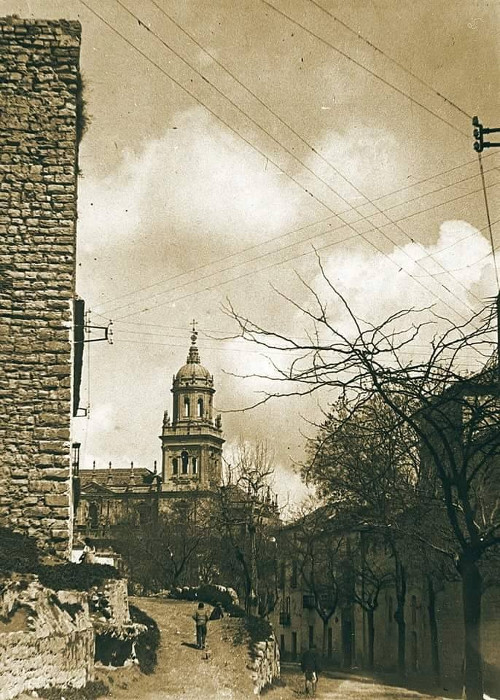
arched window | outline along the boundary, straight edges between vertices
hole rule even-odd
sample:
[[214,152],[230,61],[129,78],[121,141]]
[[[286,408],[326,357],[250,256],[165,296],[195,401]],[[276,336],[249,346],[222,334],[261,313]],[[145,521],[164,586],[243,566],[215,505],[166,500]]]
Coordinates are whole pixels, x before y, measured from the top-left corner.
[[203,416],[203,399],[201,398],[199,398],[197,402],[197,417],[202,418]]
[[184,400],[184,415],[185,417],[189,417],[190,415],[190,403],[189,398],[186,397]]
[[99,522],[99,511],[97,503],[90,503],[89,508],[89,515],[90,527],[93,529],[97,529]]
[[187,451],[183,451],[181,454],[182,468],[182,474],[187,474],[188,472],[188,468],[189,456]]
[[193,457],[192,460],[192,472],[193,474],[197,474],[198,465],[197,462],[197,457]]
[[172,473],[173,475],[177,475],[178,473],[178,458],[176,457],[174,457],[172,461]]

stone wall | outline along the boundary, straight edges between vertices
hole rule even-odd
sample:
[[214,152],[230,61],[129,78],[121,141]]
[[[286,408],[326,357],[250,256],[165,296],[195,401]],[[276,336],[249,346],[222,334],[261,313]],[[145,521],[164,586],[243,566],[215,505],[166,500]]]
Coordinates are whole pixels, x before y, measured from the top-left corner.
[[33,576],[31,580],[22,579],[2,582],[2,593],[0,599],[0,700],[9,700],[21,693],[46,687],[51,685],[81,687],[93,678],[95,633],[90,616],[85,593],[69,592],[56,593],[40,585]]
[[[95,617],[118,627],[126,625],[130,623],[130,617],[127,584],[127,579],[110,579],[95,587],[90,592],[90,601]],[[106,609],[106,614],[105,618],[101,617],[104,606]]]
[[271,686],[274,682],[280,678],[280,656],[279,645],[273,632],[268,639],[256,642],[251,647],[250,655],[252,659],[248,665],[251,672],[251,676],[254,686],[254,691],[255,695],[260,695],[263,690]]
[[75,275],[76,186],[77,174],[77,132],[79,91],[78,66],[81,28],[79,22],[26,20],[11,17],[0,20],[0,523],[33,536],[63,553],[69,550],[71,534],[70,438],[72,361],[71,325]]

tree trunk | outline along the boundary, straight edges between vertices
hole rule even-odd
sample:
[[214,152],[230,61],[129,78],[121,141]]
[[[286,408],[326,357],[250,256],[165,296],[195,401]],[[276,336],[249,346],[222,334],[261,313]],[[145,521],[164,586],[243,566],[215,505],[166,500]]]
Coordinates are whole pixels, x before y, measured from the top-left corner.
[[374,609],[370,608],[367,611],[368,640],[368,669],[373,671],[374,667],[374,642],[375,636],[374,613]]
[[435,605],[436,601],[436,595],[433,584],[432,578],[429,576],[427,580],[428,582],[428,607],[429,623],[431,647],[431,660],[434,679],[435,683],[439,685],[440,679],[440,668],[439,645],[438,630]]
[[464,620],[465,642],[465,659],[464,678],[465,700],[483,700],[483,670],[481,646],[481,612],[482,580],[476,561],[472,558],[463,557],[459,567],[462,578],[462,596]]
[[405,675],[406,667],[406,625],[404,617],[404,610],[398,602],[398,609],[396,610],[395,617],[398,627],[398,674],[403,677]]
[[396,586],[397,608],[394,617],[398,626],[398,672],[401,677],[405,677],[406,667],[406,633],[405,612],[406,590],[406,572],[404,567],[397,559],[396,564]]
[[327,652],[328,629],[328,622],[330,621],[322,619],[323,624],[322,643],[322,652],[323,658],[326,658]]

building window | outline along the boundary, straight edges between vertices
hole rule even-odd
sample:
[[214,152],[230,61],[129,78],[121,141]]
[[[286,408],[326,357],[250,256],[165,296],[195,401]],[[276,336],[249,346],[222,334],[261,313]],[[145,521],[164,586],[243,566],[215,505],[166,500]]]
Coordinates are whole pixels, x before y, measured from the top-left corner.
[[412,594],[411,599],[411,621],[413,625],[416,625],[417,621],[417,603],[416,596]]
[[182,469],[182,474],[188,474],[188,467],[189,457],[188,452],[184,451],[181,453]]
[[286,583],[286,566],[285,562],[282,562],[280,566],[280,568],[279,587],[284,590]]
[[285,636],[286,635],[282,634],[280,636],[280,650],[281,654],[284,654],[285,652]]
[[197,464],[197,457],[193,457],[192,460],[192,472],[193,474],[197,474],[198,465]]
[[291,612],[290,597],[288,596],[282,600],[280,606],[280,610],[279,621],[280,625],[287,626],[291,625]]
[[291,580],[290,584],[292,588],[296,588],[298,584],[298,566],[296,561],[292,561],[292,569]]
[[190,415],[190,403],[189,398],[186,397],[184,400],[184,415],[185,417],[189,417]]
[[172,474],[174,475],[178,475],[178,459],[176,456],[172,461]]
[[91,529],[96,529],[99,524],[99,511],[97,503],[90,503],[89,508],[89,517],[90,525]]
[[197,417],[202,418],[203,416],[203,399],[201,398],[199,398],[197,402]]

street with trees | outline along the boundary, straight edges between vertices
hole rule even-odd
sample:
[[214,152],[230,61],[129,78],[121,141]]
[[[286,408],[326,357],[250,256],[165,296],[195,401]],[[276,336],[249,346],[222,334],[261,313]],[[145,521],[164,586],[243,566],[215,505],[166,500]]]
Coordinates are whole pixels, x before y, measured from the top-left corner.
[[[483,667],[481,649],[481,608],[483,566],[500,545],[500,433],[498,429],[500,414],[496,328],[497,316],[495,307],[491,305],[469,319],[459,323],[439,315],[435,309],[400,309],[379,322],[365,321],[355,314],[347,300],[328,278],[319,259],[320,276],[324,297],[306,282],[310,302],[304,305],[288,299],[294,312],[302,317],[307,335],[299,338],[275,328],[263,327],[238,312],[229,304],[226,311],[238,325],[240,336],[268,350],[292,354],[293,358],[284,368],[274,361],[274,370],[260,378],[278,383],[278,389],[268,391],[255,405],[279,397],[302,396],[327,389],[329,402],[341,400],[343,414],[341,425],[366,413],[370,406],[384,406],[392,427],[384,435],[396,451],[391,457],[391,467],[381,475],[379,466],[374,484],[383,478],[381,490],[387,491],[383,503],[391,507],[386,514],[393,518],[398,512],[396,533],[390,542],[394,559],[400,609],[406,590],[406,563],[397,544],[407,534],[414,546],[427,547],[451,561],[461,582],[464,632],[464,687],[467,700],[483,700]],[[413,514],[419,511],[422,503],[429,505],[429,519],[438,525],[418,530],[410,526]],[[341,320],[332,320],[328,304],[333,302],[344,311]],[[399,662],[403,663],[403,620],[400,616]],[[398,443],[397,433],[404,433],[403,449]],[[393,523],[383,522],[385,534]],[[375,510],[378,519],[383,510]],[[350,488],[349,498],[356,493]]]

